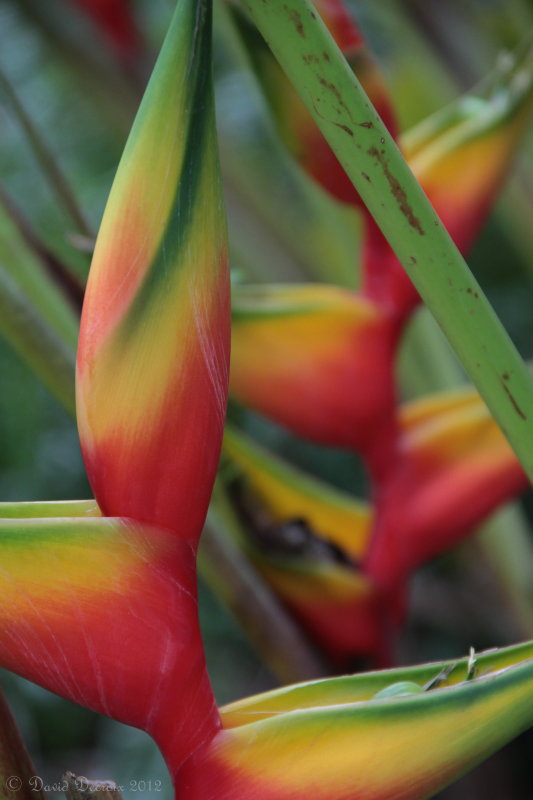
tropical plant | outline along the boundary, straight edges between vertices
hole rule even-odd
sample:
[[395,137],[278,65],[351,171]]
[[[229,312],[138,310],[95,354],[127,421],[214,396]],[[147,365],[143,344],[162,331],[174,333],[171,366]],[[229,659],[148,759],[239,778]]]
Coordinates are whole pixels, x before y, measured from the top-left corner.
[[[296,798],[308,793],[330,798],[426,798],[533,723],[533,647],[531,643],[431,664],[298,683],[217,708],[204,657],[197,610],[196,551],[223,446],[223,465],[213,507],[222,562],[207,561],[207,575],[233,562],[235,581],[253,574],[241,550],[338,667],[361,653],[383,663],[390,658],[394,630],[403,619],[407,578],[423,562],[453,546],[498,505],[525,488],[531,469],[528,411],[533,389],[524,365],[312,6],[301,0],[269,5],[249,1],[246,8],[323,131],[326,145],[268,53],[256,41],[251,50],[289,145],[306,168],[339,200],[363,210],[362,286],[358,292],[333,286],[236,286],[231,324],[227,237],[220,181],[211,74],[211,8],[208,0],[180,0],[121,159],[98,236],[84,300],[77,357],[76,408],[81,448],[95,500],[1,505],[0,662],[9,669],[82,705],[149,732],[163,753],[179,798]],[[412,165],[461,250],[468,248],[508,168],[532,101],[531,66],[519,59],[481,96],[467,98],[418,129],[404,145]],[[2,274],[3,331],[68,408],[72,403],[70,380],[76,321],[63,289],[80,294],[59,256],[39,243],[5,199],[6,264]],[[358,502],[285,464],[230,426],[222,443],[229,371],[230,325],[233,342],[231,387],[236,397],[308,437],[361,452],[372,480],[371,503]],[[516,457],[476,392],[470,389],[399,404],[394,370],[401,334],[420,297],[435,313],[515,451]],[[385,90],[360,34],[337,2],[320,8],[393,134],[396,129]],[[66,185],[7,82],[5,88],[62,202],[85,238],[91,232]],[[132,22],[128,48],[111,19],[129,20],[127,7],[80,3],[104,29],[130,76],[140,33]],[[2,776],[20,772],[22,744],[0,749]],[[277,626],[284,612],[274,599],[259,609],[262,624]],[[466,195],[447,176],[468,169],[472,170]],[[248,19],[231,9],[244,36],[255,35]]]

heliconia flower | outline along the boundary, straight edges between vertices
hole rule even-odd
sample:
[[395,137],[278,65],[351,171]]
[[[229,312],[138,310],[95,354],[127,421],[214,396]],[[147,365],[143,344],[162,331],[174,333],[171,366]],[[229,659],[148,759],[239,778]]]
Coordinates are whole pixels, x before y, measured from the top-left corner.
[[[0,663],[58,693],[151,733],[164,754],[180,798],[191,800],[292,800],[309,795],[326,800],[422,800],[533,723],[533,644],[477,657],[475,674],[472,659],[297,686],[217,709],[206,670],[197,617],[195,551],[220,448],[227,382],[229,314],[224,220],[220,200],[210,78],[210,7],[207,0],[180,0],[122,161],[102,223],[84,308],[78,358],[79,425],[83,451],[96,502],[23,506],[17,518],[12,503],[0,510]],[[373,305],[345,300],[345,318],[378,326],[379,315]],[[309,311],[318,312],[312,291]],[[338,296],[330,305],[344,307]],[[329,319],[330,307],[319,303]]]
[[70,0],[74,4],[81,8],[99,27],[116,50],[120,57],[129,61],[137,52],[139,45],[139,32],[132,13],[131,4],[128,0]]
[[[263,39],[234,4],[229,4],[252,63],[272,110],[282,138],[288,148],[308,173],[325,189],[338,200],[344,203],[360,205],[361,201],[359,195],[298,95],[295,91]],[[376,63],[367,49],[364,39],[342,0],[314,0],[314,5],[367,93],[378,113],[392,134],[396,134],[395,115],[384,83]]]
[[461,251],[466,252],[475,239],[493,204],[518,150],[518,145],[526,130],[533,106],[533,67],[512,63],[510,73],[500,80],[486,99],[469,94],[455,104],[425,121],[406,135],[402,143],[411,167],[450,234]]
[[292,686],[240,701],[221,709],[223,730],[205,747],[197,751],[180,775],[180,784],[188,800],[236,800],[296,800],[310,796],[323,800],[424,800],[530,725],[533,718],[533,648],[529,645],[477,656],[478,677],[472,677],[469,660],[346,677]]
[[[372,584],[357,567],[357,561],[362,559],[368,546],[372,514],[368,506],[306,474],[271,454],[231,427],[226,426],[223,449],[225,459],[236,471],[239,477],[236,482],[246,530],[255,532],[239,543],[262,576],[310,636],[341,670],[353,667],[356,657],[371,657],[381,663],[384,640],[380,614]],[[250,503],[258,519],[251,519],[247,511]]]
[[274,285],[257,287],[238,287],[233,295],[232,354],[230,389],[235,398],[284,425],[300,435],[325,444],[358,448],[366,452],[372,446],[376,460],[388,458],[387,444],[394,415],[393,358],[397,334],[397,327],[375,304],[351,292],[336,287],[316,285]]
[[450,549],[500,505],[516,496],[527,487],[528,481],[510,446],[477,393],[471,389],[462,389],[444,394],[439,394],[407,404],[401,410],[401,434],[398,460],[380,489],[374,528],[366,564],[366,572],[381,585],[388,585],[403,580],[407,573],[426,561]]
[[217,466],[225,412],[229,341],[229,303],[226,232],[220,191],[211,84],[210,25],[207,3],[181,0],[134,125],[114,182],[98,237],[82,315],[77,368],[78,425],[87,474],[104,515],[123,516],[178,531],[180,536],[194,543],[200,534]]

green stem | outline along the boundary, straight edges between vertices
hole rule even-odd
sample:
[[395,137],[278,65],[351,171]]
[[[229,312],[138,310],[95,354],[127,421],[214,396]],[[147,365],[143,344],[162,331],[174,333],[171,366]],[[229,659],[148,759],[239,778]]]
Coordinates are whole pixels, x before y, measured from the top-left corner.
[[7,77],[0,68],[0,87],[12,108],[13,112],[29,142],[33,152],[43,172],[61,204],[75,226],[77,231],[88,237],[92,238],[93,234],[70,186],[62,172],[54,156],[23,106]]
[[0,264],[0,331],[31,367],[47,387],[57,398],[71,415],[75,417],[74,381],[75,359],[75,351],[58,332],[52,329],[48,322],[39,314]]
[[286,612],[280,602],[257,573],[246,557],[239,551],[236,541],[244,535],[221,486],[217,485],[214,491],[207,522],[202,536],[199,553],[199,570],[211,588],[234,615],[252,643],[273,673],[283,682],[294,682],[322,677],[328,673],[327,665],[320,658],[296,624]]
[[[19,240],[12,243],[20,254],[20,258],[16,259],[19,263],[30,253],[38,263],[38,268],[33,270],[32,285],[38,297],[42,286],[46,283],[46,293],[53,293],[52,285],[58,289],[58,293],[69,301],[70,311],[70,322],[74,321],[75,337],[77,341],[78,316],[83,302],[84,287],[81,281],[66,263],[48,247],[40,235],[33,227],[0,184],[0,227],[6,227],[10,238]],[[19,269],[18,264],[13,266],[15,271]],[[4,250],[3,246],[0,251]]]
[[477,541],[495,579],[498,583],[503,596],[503,603],[509,610],[516,628],[517,638],[532,638],[533,631],[533,549],[529,527],[522,510],[518,504],[513,504],[502,509],[487,522],[479,532]]
[[444,331],[452,346],[510,442],[528,475],[533,480],[533,428],[529,419],[533,405],[533,383],[522,360],[475,279],[435,213],[398,149],[313,7],[307,0],[243,0],[255,23],[267,41],[418,290]]

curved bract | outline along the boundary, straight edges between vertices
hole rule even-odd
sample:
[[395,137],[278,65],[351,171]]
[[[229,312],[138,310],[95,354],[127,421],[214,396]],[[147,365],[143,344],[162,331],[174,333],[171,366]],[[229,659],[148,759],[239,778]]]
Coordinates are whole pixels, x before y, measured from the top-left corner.
[[[192,547],[171,531],[145,526],[131,519],[65,517],[38,519],[0,519],[0,664],[71,700],[119,720],[150,732],[177,763],[194,749],[194,744],[217,729],[218,718],[205,667],[202,644],[197,620],[195,555]],[[179,725],[174,712],[178,705],[181,709]],[[185,701],[194,696],[194,704]]]
[[211,80],[210,8],[207,2],[180,1],[119,166],[99,234],[84,303],[78,354],[77,381],[78,425],[87,472],[98,503],[106,515],[126,516],[177,531],[182,537],[195,542],[201,530],[218,461],[225,412],[229,342],[229,313],[226,230],[220,192]]
[[341,564],[300,559],[280,558],[251,554],[251,558],[257,569],[309,635],[320,647],[335,668],[340,671],[354,668],[358,658],[372,659],[373,663],[379,663],[390,658],[382,627],[379,602],[372,582],[359,569]]
[[233,301],[231,391],[236,398],[301,435],[318,442],[345,447],[364,447],[375,433],[378,424],[384,427],[390,424],[394,407],[392,362],[396,332],[395,327],[375,304],[346,290],[325,286],[272,285],[264,287],[239,287]]
[[372,513],[368,504],[340,491],[295,467],[262,447],[228,424],[225,429],[223,448],[224,456],[237,470],[244,480],[244,489],[269,513],[272,523],[283,524],[291,520],[303,520],[312,532],[343,551],[350,559],[357,560],[364,555],[369,541]]
[[514,453],[477,393],[469,388],[424,398],[405,405],[400,413],[400,455],[386,485],[386,499],[378,508],[366,566],[370,575],[380,583],[393,583],[424,562],[451,548],[502,503],[516,496],[527,487],[528,481]]
[[[222,800],[244,796],[250,800],[294,800],[310,796],[331,800],[424,800],[531,724],[533,717],[533,652],[531,645],[478,657],[479,678],[469,679],[467,658],[458,662],[450,677],[439,682],[438,677],[450,665],[446,663],[314,683],[251,698],[221,710],[224,728],[208,747],[198,753],[182,774],[183,796],[196,800],[216,797]],[[377,692],[398,681],[415,681],[421,685],[435,679],[438,687],[408,696],[373,697]]]
[[438,113],[407,134],[403,142],[409,164],[457,246],[464,253],[470,248],[492,207],[517,153],[519,143],[527,129],[533,106],[533,60],[530,52],[528,61],[515,63],[512,59],[507,74],[499,76],[495,87],[487,97],[479,97],[473,94],[460,98],[448,111]]

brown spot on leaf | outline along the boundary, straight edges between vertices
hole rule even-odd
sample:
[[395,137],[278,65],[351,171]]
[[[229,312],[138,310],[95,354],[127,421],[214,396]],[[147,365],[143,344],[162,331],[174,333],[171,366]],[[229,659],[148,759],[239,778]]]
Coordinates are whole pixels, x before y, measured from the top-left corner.
[[323,54],[323,59],[328,62],[330,62],[330,57],[328,53],[324,51]]
[[368,182],[370,183],[372,182],[370,176],[365,172],[361,172],[362,177]]
[[410,256],[410,260],[412,264],[416,264],[417,262],[417,261],[416,257],[412,256]]
[[352,137],[354,136],[352,129],[347,126],[343,124],[334,122],[333,124],[337,127],[341,128],[343,130],[349,135]]
[[400,210],[406,218],[410,226],[414,228],[420,235],[425,235],[419,220],[415,215],[407,199],[407,194],[395,176],[391,173],[387,163],[381,152],[375,147],[368,149],[368,154],[374,157],[380,165],[389,184],[391,192],[399,206]]
[[284,9],[286,12],[289,19],[294,25],[298,34],[303,38],[305,38],[305,34],[303,25],[300,13],[290,8],[286,5],[284,5]]
[[527,417],[523,410],[520,407],[514,396],[505,382],[508,378],[503,380],[501,384],[505,392],[517,414],[519,415],[522,420],[527,420]]
[[321,76],[319,76],[319,81],[322,86],[329,91],[332,92],[340,106],[344,109],[351,118],[351,114],[349,110],[345,104],[342,98],[341,94],[335,84],[331,83]]
[[371,121],[367,121],[369,122],[358,123],[360,127],[371,129],[374,127],[372,122]]
[[303,61],[307,64],[314,63],[319,63],[319,61],[318,57],[314,54],[310,54],[302,56]]

